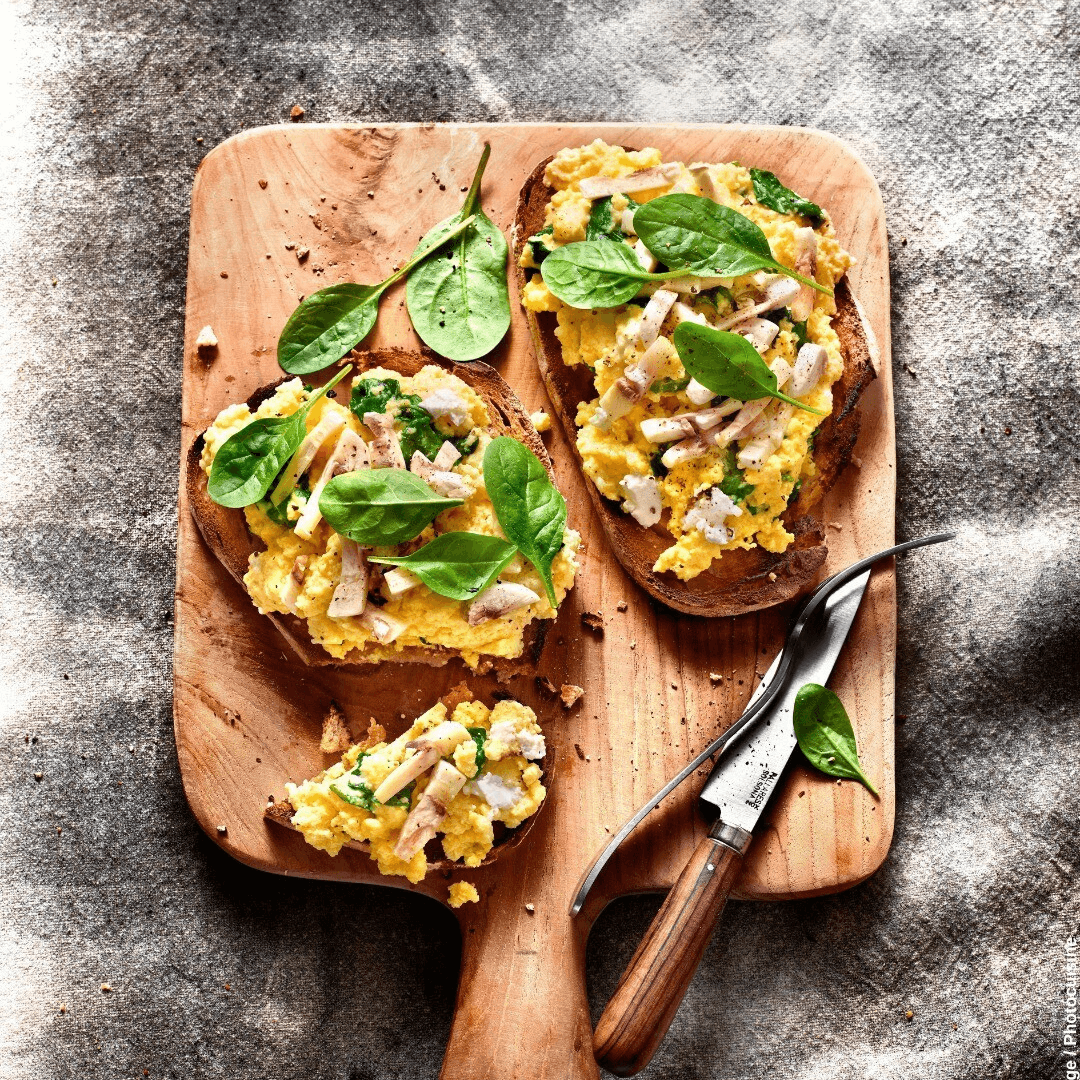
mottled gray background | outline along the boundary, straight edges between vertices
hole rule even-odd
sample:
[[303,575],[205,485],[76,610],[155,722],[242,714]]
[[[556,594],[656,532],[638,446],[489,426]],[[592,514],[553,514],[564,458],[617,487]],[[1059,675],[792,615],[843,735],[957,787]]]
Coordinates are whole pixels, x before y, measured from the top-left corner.
[[[960,541],[901,565],[897,832],[887,864],[864,886],[831,898],[766,906],[734,904],[650,1073],[655,1078],[1063,1078],[1064,940],[1080,923],[1077,895],[1078,491],[1078,6],[1060,2],[664,3],[654,0],[534,5],[427,3],[8,0],[0,11],[0,274],[2,513],[0,517],[0,1077],[155,1077],[362,1079],[436,1076],[450,1021],[459,951],[455,922],[434,902],[385,890],[283,880],[241,868],[203,838],[183,803],[169,716],[175,493],[188,200],[194,169],[205,150],[246,127],[281,121],[298,101],[310,120],[699,120],[803,124],[839,133],[863,154],[882,186],[892,238],[901,536],[954,525]],[[621,901],[598,923],[590,946],[590,993],[598,1011],[659,901]]]

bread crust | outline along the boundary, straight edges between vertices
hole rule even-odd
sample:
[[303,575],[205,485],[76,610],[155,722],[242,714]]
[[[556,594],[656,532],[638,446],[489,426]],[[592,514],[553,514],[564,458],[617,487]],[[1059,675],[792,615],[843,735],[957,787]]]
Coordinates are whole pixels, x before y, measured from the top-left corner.
[[[823,523],[810,512],[835,482],[849,461],[859,430],[858,398],[876,376],[871,338],[845,278],[835,286],[836,314],[833,321],[844,355],[844,372],[833,388],[833,411],[818,429],[813,454],[818,473],[789,505],[780,520],[795,539],[784,553],[774,554],[759,547],[728,550],[705,571],[686,582],[669,572],[655,573],[652,568],[662,551],[671,545],[672,537],[661,525],[646,530],[601,493],[588,478],[585,484],[615,556],[639,585],[668,607],[689,614],[713,617],[737,615],[779,604],[801,593],[813,583],[828,554]],[[594,398],[593,372],[585,365],[569,367],[563,363],[554,313],[525,311],[544,384],[580,467],[584,467],[577,445],[577,404]],[[545,209],[554,191],[543,180],[550,156],[535,167],[520,192],[514,226],[514,262],[520,294],[526,282],[526,270],[518,265],[524,243],[544,226]]]
[[[488,432],[493,436],[510,435],[528,447],[543,464],[554,484],[554,474],[547,450],[512,389],[494,369],[479,361],[459,365],[428,354],[393,347],[370,351],[355,351],[346,359],[354,365],[354,374],[338,386],[345,393],[355,378],[378,366],[410,377],[432,363],[461,379],[483,397],[491,416]],[[242,588],[250,557],[262,549],[262,543],[249,532],[243,512],[219,506],[208,496],[207,477],[199,464],[204,442],[202,433],[192,443],[185,462],[185,483],[188,501],[195,522],[208,547]],[[306,620],[292,614],[266,613],[295,652],[307,665],[347,667],[377,663],[416,663],[439,667],[461,654],[443,646],[407,646],[391,660],[382,661],[365,657],[360,650],[352,650],[345,658],[336,658],[310,639]],[[483,673],[495,668],[500,676],[536,667],[550,621],[537,619],[525,627],[523,655],[516,659],[482,658],[476,672]],[[252,412],[276,391],[279,385],[295,376],[286,375],[279,381],[256,389],[246,401]]]

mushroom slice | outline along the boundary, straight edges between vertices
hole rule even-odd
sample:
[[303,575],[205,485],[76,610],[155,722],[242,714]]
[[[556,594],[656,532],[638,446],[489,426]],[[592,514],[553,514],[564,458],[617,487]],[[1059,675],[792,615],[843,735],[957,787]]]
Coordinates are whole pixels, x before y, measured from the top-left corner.
[[463,725],[455,721],[444,721],[414,739],[407,742],[406,747],[415,751],[386,776],[374,791],[374,798],[381,803],[385,803],[443,757],[452,755],[457,747],[472,737]]
[[701,384],[695,379],[691,378],[690,382],[684,390],[688,398],[693,404],[700,405],[704,405],[711,401],[716,395],[706,387]]
[[415,450],[410,461],[410,470],[431,486],[434,491],[445,498],[456,499],[464,499],[473,493],[473,487],[460,475],[448,470],[439,470],[421,451]]
[[692,322],[702,325],[708,325],[708,322],[704,314],[696,312],[686,304],[680,300],[672,305],[670,314],[676,325],[686,322]]
[[434,418],[447,418],[455,427],[464,424],[469,417],[469,409],[467,404],[453,389],[443,387],[434,391],[421,400],[420,406]]
[[657,289],[652,295],[645,307],[637,330],[636,341],[639,347],[646,347],[651,345],[656,339],[661,326],[678,297],[678,293],[665,289]]
[[741,515],[742,509],[718,487],[713,487],[690,508],[684,517],[683,522],[685,530],[698,530],[710,542],[720,544],[730,542],[733,533],[726,523],[728,518]]
[[383,571],[383,578],[391,597],[396,597],[410,590],[418,584],[420,579],[408,570],[401,567],[392,567]]
[[299,478],[310,466],[323,443],[345,426],[345,418],[338,410],[326,409],[319,421],[305,437],[293,455],[287,468],[271,493],[270,500],[275,506],[282,502],[294,488]]
[[469,606],[468,621],[470,626],[475,626],[489,620],[502,617],[514,611],[532,604],[540,600],[539,595],[530,588],[516,583],[497,582],[478,595]]
[[787,392],[793,397],[801,398],[816,386],[824,372],[828,357],[824,346],[809,342],[802,345],[797,355]]
[[444,441],[433,461],[435,468],[441,471],[447,471],[451,469],[454,464],[462,458],[462,454],[453,443],[448,440]]
[[341,573],[327,609],[327,615],[332,618],[341,618],[361,616],[366,608],[369,570],[364,552],[357,543],[345,537],[341,537]]
[[670,185],[679,172],[679,163],[667,163],[619,177],[601,176],[586,177],[579,182],[579,191],[585,198],[593,200],[617,194],[651,189]]
[[658,524],[662,514],[662,504],[657,479],[653,476],[628,474],[620,481],[619,486],[625,497],[623,509],[646,529]]
[[686,439],[668,448],[661,457],[661,461],[666,468],[671,469],[686,461],[695,459],[704,455],[708,452],[709,444],[703,440],[701,436],[696,435],[692,438]]
[[367,445],[361,437],[350,428],[346,427],[339,436],[334,448],[308,498],[304,509],[294,528],[294,532],[303,539],[311,539],[312,535],[322,518],[319,501],[324,489],[331,479],[337,475],[360,470],[367,467],[369,459]]
[[782,404],[746,445],[739,452],[736,459],[739,467],[743,469],[760,467],[781,445],[786,427],[794,411],[794,405]]
[[377,608],[368,607],[360,617],[361,623],[371,630],[373,635],[380,644],[388,644],[397,639],[408,627],[407,623]]
[[[634,252],[645,271],[652,274],[658,264],[655,257],[639,238],[634,246]],[[624,221],[623,230],[633,232],[632,228],[627,230],[625,224],[625,213],[630,214],[632,224],[633,211],[627,210],[624,214]]]
[[642,434],[649,443],[658,444],[674,441],[694,436],[697,431],[686,415],[672,417],[650,418],[642,420],[639,426]]
[[449,804],[468,780],[460,771],[448,762],[438,761],[430,780],[419,800],[407,816],[394,849],[395,854],[404,861],[411,860],[435,835],[438,827],[447,816]]
[[600,410],[590,421],[604,431],[611,421],[624,416],[642,398],[656,376],[661,362],[674,348],[666,338],[657,338],[649,346],[636,363],[626,368],[622,376],[613,383],[599,399]]
[[752,343],[759,353],[764,353],[771,347],[779,331],[778,324],[766,319],[755,317],[739,323],[736,332]]
[[[811,227],[801,227],[794,232],[795,258],[795,271],[801,275],[813,280],[816,274],[817,248],[817,235]],[[808,285],[800,284],[799,292],[788,306],[794,322],[805,322],[815,307],[815,290]]]
[[764,289],[764,297],[760,301],[739,310],[716,324],[717,329],[726,330],[761,314],[789,306],[798,294],[801,287],[799,283],[788,277],[777,275],[766,282]]
[[368,412],[364,414],[363,421],[375,437],[369,447],[371,468],[382,468],[405,469],[405,462],[392,418],[384,413]]
[[[711,436],[713,443],[722,449],[726,447],[733,441],[747,436],[752,426],[774,398],[764,397],[746,402],[739,411],[732,422],[721,431]],[[778,390],[783,390],[791,376],[792,368],[785,360],[777,356],[768,367],[776,376]]]
[[296,614],[295,605],[303,584],[310,557],[306,555],[300,555],[295,558],[289,574],[286,578],[280,590],[280,597],[282,602],[291,613]]
[[692,177],[697,184],[702,196],[715,202],[721,202],[718,189],[711,172],[712,165],[702,162],[696,162],[689,165],[689,171]]

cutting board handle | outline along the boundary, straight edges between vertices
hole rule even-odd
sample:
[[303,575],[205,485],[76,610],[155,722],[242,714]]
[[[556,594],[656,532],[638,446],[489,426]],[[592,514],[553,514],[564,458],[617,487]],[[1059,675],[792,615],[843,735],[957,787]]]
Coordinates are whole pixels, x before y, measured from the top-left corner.
[[[580,920],[570,919],[566,904],[539,899],[551,893],[528,883],[529,875],[506,874],[487,892],[478,880],[482,901],[465,905],[459,912],[462,932],[462,959],[455,1014],[439,1080],[597,1080],[599,1074],[593,1054],[591,1025],[585,988],[585,931]],[[525,906],[535,900],[532,913]]]
[[603,1067],[618,1076],[632,1076],[647,1065],[666,1034],[703,955],[742,864],[742,857],[749,845],[750,833],[717,822],[695,851],[664,902],[625,971],[598,1024],[594,1039],[595,1056]]

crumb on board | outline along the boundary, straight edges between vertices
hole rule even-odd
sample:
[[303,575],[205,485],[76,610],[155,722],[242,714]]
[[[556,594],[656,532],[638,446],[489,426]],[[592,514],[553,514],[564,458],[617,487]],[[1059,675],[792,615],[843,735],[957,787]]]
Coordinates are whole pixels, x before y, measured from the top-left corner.
[[581,614],[581,621],[583,626],[602,637],[604,633],[604,617],[602,612],[598,612],[583,611]]
[[586,760],[586,756],[584,750],[579,744],[575,743],[574,745],[574,749],[579,759],[583,761]]
[[100,983],[100,989],[102,993],[112,992],[113,988],[110,984],[106,983]]
[[207,354],[217,349],[218,345],[218,340],[210,324],[206,324],[199,332],[196,338],[195,344],[198,351],[202,354]]
[[474,885],[468,882],[461,881],[450,884],[448,902],[451,907],[456,909],[470,902],[478,902],[479,898],[478,892]]
[[828,522],[829,527],[837,531],[843,531],[843,524],[836,522]]
[[526,903],[524,906],[526,912],[530,915],[535,915],[535,908],[534,904],[530,903]]
[[628,603],[624,600],[619,600],[616,605],[616,610],[620,612],[624,612],[628,610]]
[[584,695],[585,691],[582,687],[572,684],[563,684],[560,688],[559,694],[563,707],[568,710],[578,703]]
[[545,410],[541,409],[534,412],[530,415],[530,421],[538,433],[542,433],[550,430],[551,424],[550,416]]
[[296,249],[296,255],[298,262],[302,263],[307,259],[310,254],[310,249],[307,247],[300,247]]
[[297,103],[290,109],[290,116],[294,121],[305,115],[305,109]]
[[556,687],[552,681],[546,675],[539,675],[535,677],[535,682],[539,690],[544,694],[553,696],[558,692]]
[[770,572],[768,576],[770,581],[776,582],[777,576],[775,572]]
[[228,834],[228,827],[224,824],[219,824],[216,828],[217,834],[224,836]]
[[463,681],[452,688],[440,698],[447,711],[448,716],[452,714],[459,704],[466,704],[475,700],[474,695],[467,684]]
[[723,679],[723,675],[719,673],[715,672],[710,672],[709,677],[710,681],[715,684],[720,683]]
[[332,701],[322,721],[322,733],[319,747],[324,754],[340,754],[349,748],[351,741],[350,733],[343,713],[337,703]]
[[266,189],[268,185],[268,181],[265,179],[259,179],[258,184],[261,189]]

